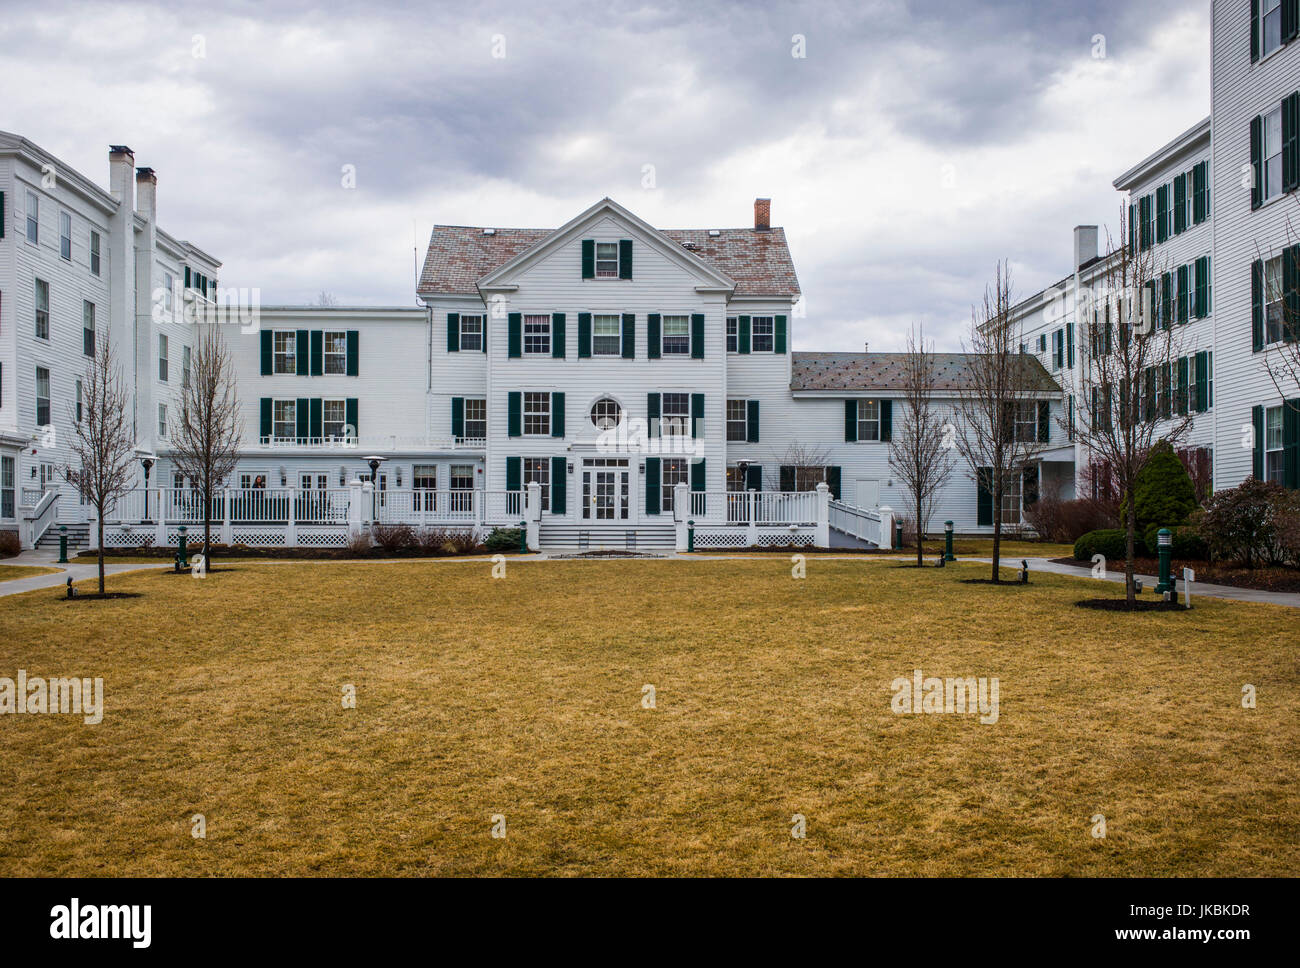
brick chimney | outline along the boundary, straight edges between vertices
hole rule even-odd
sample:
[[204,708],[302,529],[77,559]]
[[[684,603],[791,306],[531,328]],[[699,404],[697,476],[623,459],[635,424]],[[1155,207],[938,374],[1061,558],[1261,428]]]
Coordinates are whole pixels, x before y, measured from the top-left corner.
[[754,204],[754,229],[760,231],[766,231],[770,229],[770,206],[771,202],[770,198],[756,198]]
[[157,180],[156,174],[152,168],[142,167],[136,169],[136,200],[135,211],[150,222],[154,222],[156,215],[156,202]]
[[110,150],[110,192],[124,207],[126,211],[132,211],[134,207],[134,186],[132,176],[134,165],[134,157],[131,149],[123,145],[111,145]]

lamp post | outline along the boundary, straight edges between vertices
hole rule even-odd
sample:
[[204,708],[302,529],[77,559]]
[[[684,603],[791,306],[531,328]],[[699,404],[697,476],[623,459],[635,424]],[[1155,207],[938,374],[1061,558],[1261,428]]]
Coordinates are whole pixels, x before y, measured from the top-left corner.
[[953,543],[954,525],[953,521],[949,520],[944,522],[945,538],[944,562],[956,561],[953,551]]
[[1162,528],[1157,532],[1158,538],[1159,580],[1155,590],[1158,596],[1174,590],[1171,573],[1172,531],[1167,528]]
[[378,485],[377,470],[380,464],[386,460],[386,458],[375,455],[362,458],[368,463],[371,473],[370,481],[372,486],[372,514],[371,519],[373,523],[377,518],[377,501]]
[[147,523],[149,519],[148,511],[149,495],[149,480],[150,472],[155,462],[153,457],[144,457],[141,462],[144,470],[144,514],[141,523]]

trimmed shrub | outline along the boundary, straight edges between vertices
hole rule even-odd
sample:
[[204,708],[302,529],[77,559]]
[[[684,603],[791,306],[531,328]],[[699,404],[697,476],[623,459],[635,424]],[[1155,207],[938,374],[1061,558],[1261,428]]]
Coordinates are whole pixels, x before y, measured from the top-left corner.
[[494,528],[484,542],[485,549],[490,552],[517,551],[521,544],[522,529],[516,528]]
[[0,532],[0,557],[14,557],[21,553],[21,543],[18,532],[6,530]]
[[[1074,559],[1083,562],[1090,562],[1094,554],[1100,554],[1109,560],[1126,560],[1126,530],[1117,528],[1097,530],[1083,535],[1074,543]],[[1138,532],[1134,536],[1134,557],[1146,557],[1146,548],[1142,535]]]
[[372,547],[370,535],[363,532],[349,537],[346,549],[346,556],[352,558],[366,558],[371,556]]
[[372,532],[375,543],[386,552],[390,553],[409,549],[416,546],[416,538],[414,530],[410,525],[402,524],[375,524]]
[[1161,441],[1153,447],[1146,464],[1137,477],[1134,496],[1134,507],[1137,530],[1143,534],[1150,549],[1155,550],[1151,539],[1160,527],[1172,528],[1186,524],[1189,516],[1198,506],[1192,481],[1183,463],[1167,442]]
[[1171,544],[1171,553],[1174,560],[1187,560],[1208,561],[1210,557],[1209,545],[1200,535],[1194,527],[1186,526],[1174,529]]
[[1064,543],[1072,543],[1088,532],[1116,527],[1118,523],[1113,513],[1104,502],[1088,499],[1062,501],[1052,498],[1042,498],[1031,507],[1024,510],[1025,518],[1043,540]]
[[1206,541],[1213,558],[1242,563],[1250,569],[1261,563],[1274,565],[1298,561],[1287,547],[1294,528],[1300,527],[1300,496],[1276,483],[1262,481],[1251,477],[1237,487],[1218,491],[1207,500],[1204,510],[1195,516],[1195,530]]

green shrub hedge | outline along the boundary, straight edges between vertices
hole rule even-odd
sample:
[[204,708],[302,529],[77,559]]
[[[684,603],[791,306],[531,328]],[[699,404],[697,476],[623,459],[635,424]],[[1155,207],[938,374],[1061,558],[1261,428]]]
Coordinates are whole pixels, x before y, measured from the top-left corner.
[[[1074,543],[1074,560],[1089,563],[1095,554],[1100,554],[1109,560],[1118,559],[1123,560],[1126,556],[1126,533],[1124,529],[1103,529],[1086,533]],[[1134,537],[1135,542],[1134,549],[1135,556],[1143,558],[1146,554],[1145,542],[1141,534],[1137,533]]]
[[484,543],[486,550],[493,552],[518,551],[520,547],[522,530],[518,528],[494,528],[487,538]]

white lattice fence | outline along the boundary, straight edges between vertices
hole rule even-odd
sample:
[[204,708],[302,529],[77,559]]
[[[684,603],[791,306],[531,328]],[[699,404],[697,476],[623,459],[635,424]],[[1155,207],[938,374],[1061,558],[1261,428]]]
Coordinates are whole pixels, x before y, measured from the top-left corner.
[[272,527],[266,528],[243,528],[235,527],[232,534],[232,541],[234,545],[243,545],[251,547],[284,547],[286,534],[284,529]]
[[694,546],[697,550],[709,548],[739,548],[748,546],[747,531],[743,528],[730,528],[708,529],[696,528],[694,536]]
[[307,528],[299,527],[297,533],[297,546],[302,547],[346,547],[348,542],[348,534],[346,528]]
[[778,530],[760,530],[758,538],[759,547],[766,547],[811,546],[815,544],[815,534],[812,529],[801,529],[793,533],[788,528]]

